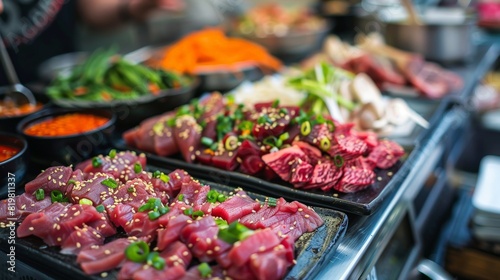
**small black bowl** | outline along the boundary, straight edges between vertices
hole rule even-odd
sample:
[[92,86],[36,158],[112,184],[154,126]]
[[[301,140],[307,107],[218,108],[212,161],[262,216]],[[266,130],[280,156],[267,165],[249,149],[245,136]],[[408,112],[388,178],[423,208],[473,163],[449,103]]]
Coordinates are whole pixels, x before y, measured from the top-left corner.
[[[47,109],[24,119],[18,124],[17,129],[18,133],[23,135],[28,142],[30,149],[31,161],[36,164],[43,166],[68,165],[77,163],[100,153],[109,148],[111,141],[111,137],[115,127],[116,116],[112,111],[104,109]],[[34,136],[24,133],[25,129],[32,125],[52,118],[58,116],[64,115],[71,113],[83,113],[90,114],[107,118],[109,121],[96,129],[84,133],[64,136]]]
[[29,158],[27,150],[28,150],[28,142],[21,136],[1,132],[0,135],[0,145],[8,146],[19,149],[18,153],[6,160],[0,162],[0,199],[6,198],[9,193],[14,194],[16,190],[20,185],[22,180],[27,172]]

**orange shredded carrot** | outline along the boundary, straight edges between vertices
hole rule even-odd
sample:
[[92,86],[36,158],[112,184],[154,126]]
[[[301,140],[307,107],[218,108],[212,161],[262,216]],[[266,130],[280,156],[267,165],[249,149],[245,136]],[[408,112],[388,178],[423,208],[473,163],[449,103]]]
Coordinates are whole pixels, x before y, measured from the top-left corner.
[[153,63],[156,66],[181,73],[195,74],[201,71],[206,71],[211,69],[225,69],[234,70],[233,65],[240,63],[246,63],[255,65],[264,70],[270,70],[277,71],[282,67],[282,63],[277,59],[269,54],[262,46],[240,38],[232,38],[226,37],[222,30],[215,28],[208,28],[203,30],[191,33],[166,49],[163,58]]

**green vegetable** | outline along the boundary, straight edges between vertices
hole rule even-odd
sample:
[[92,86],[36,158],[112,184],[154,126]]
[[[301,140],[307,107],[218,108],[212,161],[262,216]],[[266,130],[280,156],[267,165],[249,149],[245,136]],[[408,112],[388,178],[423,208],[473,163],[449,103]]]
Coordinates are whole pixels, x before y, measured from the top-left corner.
[[109,156],[112,160],[115,156],[116,158],[117,151],[114,149],[112,149],[111,151],[110,149]]
[[51,201],[52,203],[57,202],[63,202],[64,200],[64,198],[62,192],[58,190],[55,190],[51,191]]
[[268,198],[268,206],[273,207],[275,207],[277,205],[277,201],[276,198]]
[[93,202],[90,200],[86,198],[83,198],[79,200],[79,204],[82,205],[93,205]]
[[188,208],[183,211],[183,213],[188,216],[189,216],[193,215],[193,210],[192,208]]
[[114,189],[118,187],[118,182],[111,178],[108,178],[104,180],[101,183],[101,184],[110,188]]
[[210,138],[206,137],[202,137],[201,139],[201,143],[206,146],[209,147],[215,142]]
[[142,172],[142,165],[140,163],[136,162],[134,165],[134,172],[137,174],[141,172]]
[[279,99],[277,99],[273,101],[271,105],[272,108],[278,108],[279,107],[279,103],[280,103]]
[[76,181],[72,179],[71,179],[65,184],[68,186],[72,184],[76,184]]
[[204,278],[210,277],[212,272],[212,270],[208,263],[204,262],[198,265],[198,271],[200,272],[200,276]]
[[125,253],[126,258],[132,262],[141,263],[147,260],[150,251],[149,247],[147,243],[143,241],[139,241],[131,244],[126,248]]
[[94,157],[92,160],[92,166],[95,168],[97,168],[101,166],[102,164],[102,162],[100,158],[98,157]]
[[100,205],[96,206],[96,208],[97,212],[101,213],[105,211],[105,207],[103,205]]
[[344,158],[340,155],[336,155],[334,158],[334,164],[338,167],[342,167],[344,163]]
[[301,125],[300,130],[302,135],[305,136],[309,135],[311,132],[311,123],[308,121],[304,121]]
[[193,219],[197,219],[195,218],[200,217],[204,216],[204,212],[200,210],[196,210],[198,211],[194,211],[191,216],[192,216]]
[[224,225],[223,223],[217,225],[219,226],[218,238],[230,244],[234,244],[235,242],[244,240],[245,239],[249,236],[253,234],[253,231],[236,221],[228,225]]
[[320,147],[323,151],[327,151],[329,150],[331,146],[331,142],[330,141],[327,137],[322,137],[324,138],[320,139]]
[[238,146],[238,138],[236,137],[237,136],[231,135],[227,137],[225,141],[224,146],[226,150],[231,151],[235,150]]
[[242,131],[247,130],[252,131],[254,125],[253,122],[249,121],[243,121],[238,125],[238,129]]
[[45,193],[43,189],[37,189],[35,193],[35,197],[37,201],[40,201],[44,199],[45,197]]
[[154,220],[159,218],[162,215],[157,211],[152,211],[148,213],[148,216],[150,220]]
[[183,201],[184,199],[184,194],[180,194],[178,197],[178,201]]

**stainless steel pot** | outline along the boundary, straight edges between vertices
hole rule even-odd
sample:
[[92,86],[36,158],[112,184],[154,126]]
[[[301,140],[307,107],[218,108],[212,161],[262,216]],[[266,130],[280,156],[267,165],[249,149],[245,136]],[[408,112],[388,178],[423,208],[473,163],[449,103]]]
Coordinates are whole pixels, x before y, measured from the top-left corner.
[[444,17],[440,20],[426,21],[424,17],[422,20],[423,24],[419,25],[415,24],[410,24],[400,21],[392,21],[386,22],[385,37],[387,44],[397,48],[421,54],[427,59],[440,62],[456,62],[468,60],[475,51],[473,40],[473,34],[475,26],[475,21],[469,18],[465,18],[462,20],[449,20]]

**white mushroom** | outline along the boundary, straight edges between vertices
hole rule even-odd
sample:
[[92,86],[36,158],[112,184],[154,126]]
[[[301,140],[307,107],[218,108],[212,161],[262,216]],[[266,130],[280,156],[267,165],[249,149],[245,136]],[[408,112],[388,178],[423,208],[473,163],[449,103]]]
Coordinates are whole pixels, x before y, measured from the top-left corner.
[[359,126],[363,129],[372,129],[377,130],[382,128],[388,125],[388,121],[380,112],[379,108],[377,108],[375,104],[371,103],[367,103],[369,104],[364,104],[361,108],[358,113],[358,118]]

